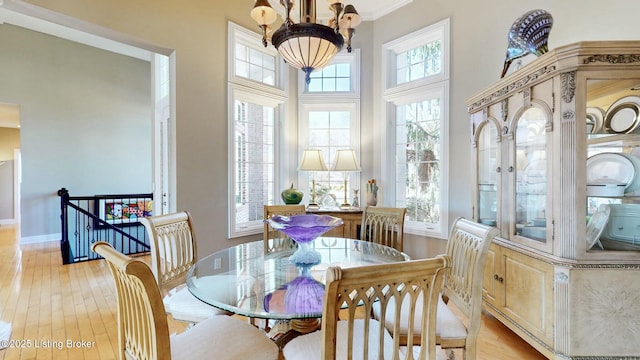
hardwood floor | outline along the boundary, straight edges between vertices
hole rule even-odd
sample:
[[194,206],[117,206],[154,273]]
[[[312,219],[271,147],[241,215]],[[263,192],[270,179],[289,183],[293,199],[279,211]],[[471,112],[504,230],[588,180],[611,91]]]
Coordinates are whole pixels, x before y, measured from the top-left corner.
[[[0,229],[0,320],[12,324],[12,341],[14,346],[0,351],[0,357],[7,360],[22,359],[117,359],[115,348],[117,338],[115,289],[108,269],[104,261],[92,261],[62,266],[59,245],[56,241],[18,246],[16,229],[12,226],[2,225]],[[484,316],[478,344],[477,360],[543,360],[543,356],[491,316]],[[184,329],[183,323],[170,321],[171,331],[178,332]],[[462,359],[461,354],[457,352],[457,358]]]

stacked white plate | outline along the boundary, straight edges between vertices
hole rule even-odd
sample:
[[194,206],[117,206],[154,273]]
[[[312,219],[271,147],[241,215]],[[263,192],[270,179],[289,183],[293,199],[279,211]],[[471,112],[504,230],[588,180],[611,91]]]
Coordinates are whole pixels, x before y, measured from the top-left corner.
[[628,185],[625,190],[625,196],[640,196],[640,157],[636,156],[633,152],[630,154],[621,154],[624,156],[634,165],[635,172],[634,177]]
[[610,204],[610,215],[607,223],[602,232],[602,238],[604,239],[626,243],[634,245],[640,245],[640,239],[638,229],[640,229],[640,204]]
[[[611,153],[607,152],[594,155],[587,159],[587,196],[622,196],[628,191],[635,191],[637,181],[640,189],[640,179],[635,180],[637,174],[640,170],[640,161],[634,161],[629,155],[621,153]],[[628,190],[632,182],[634,186],[632,190]]]

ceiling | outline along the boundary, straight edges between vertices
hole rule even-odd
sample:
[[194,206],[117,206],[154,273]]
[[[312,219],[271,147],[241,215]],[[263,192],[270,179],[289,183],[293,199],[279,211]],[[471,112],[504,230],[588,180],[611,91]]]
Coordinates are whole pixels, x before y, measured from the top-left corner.
[[[414,0],[344,0],[346,4],[350,4],[354,6],[364,21],[372,21],[390,13],[399,8],[412,2]],[[316,0],[317,13],[317,17],[323,19],[327,19],[333,16],[333,14],[329,8],[329,1],[320,0]],[[270,3],[275,8],[280,6],[278,0],[271,0]]]
[[[107,33],[107,37],[93,34],[105,33],[105,29],[100,29],[96,26],[91,27],[92,34],[86,31],[73,29],[87,27],[87,24],[80,24],[61,15],[17,0],[0,0],[0,23],[8,23],[88,45],[149,61],[151,52],[135,46],[118,41],[114,41],[111,33]],[[414,0],[345,0],[345,5],[350,4],[354,6],[364,21],[373,21],[398,9],[412,2]],[[332,18],[333,14],[328,5],[331,1],[316,0],[317,18],[322,21]],[[283,14],[285,9],[280,5],[279,0],[270,0],[272,6]],[[298,19],[297,4],[291,16]],[[73,26],[60,25],[65,23]],[[251,10],[247,8],[247,15]]]

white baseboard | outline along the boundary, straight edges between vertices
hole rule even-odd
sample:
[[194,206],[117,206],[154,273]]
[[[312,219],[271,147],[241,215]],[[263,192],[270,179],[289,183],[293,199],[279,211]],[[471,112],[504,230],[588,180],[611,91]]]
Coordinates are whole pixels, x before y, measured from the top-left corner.
[[17,223],[18,222],[14,219],[0,219],[0,225],[12,225]]
[[40,243],[54,241],[60,241],[61,239],[61,233],[57,233],[55,234],[49,234],[33,236],[25,237],[21,237],[20,242],[20,244],[27,244]]

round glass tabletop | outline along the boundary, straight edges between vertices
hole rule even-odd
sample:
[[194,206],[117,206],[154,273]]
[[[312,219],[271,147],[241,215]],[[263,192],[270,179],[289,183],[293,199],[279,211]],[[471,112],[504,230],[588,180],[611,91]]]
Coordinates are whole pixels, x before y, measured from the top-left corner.
[[326,269],[331,266],[339,266],[343,268],[410,260],[407,255],[395,249],[386,246],[364,241],[332,237],[320,237],[311,242],[311,247],[322,255],[319,264],[308,267],[302,267],[292,264],[289,259],[295,249],[265,254],[263,240],[243,244],[221,250],[205,257],[196,263],[190,270],[187,276],[187,285],[192,294],[199,299],[211,305],[237,314],[255,318],[286,319],[321,318],[324,291],[324,280]]

